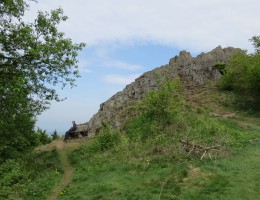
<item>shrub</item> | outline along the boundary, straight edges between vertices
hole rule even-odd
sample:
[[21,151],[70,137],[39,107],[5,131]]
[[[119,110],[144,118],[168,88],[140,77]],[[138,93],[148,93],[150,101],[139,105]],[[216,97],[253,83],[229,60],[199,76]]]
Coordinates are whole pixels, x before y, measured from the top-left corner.
[[[108,127],[106,127],[100,131],[98,135],[87,143],[72,153],[71,153],[69,158],[70,158],[71,163],[74,164],[78,162],[82,157],[86,158],[90,158],[92,156],[96,153],[112,149],[113,148],[120,142],[120,135],[118,131],[117,130],[113,130]],[[77,156],[80,155],[82,156]]]
[[56,140],[60,138],[60,136],[57,132],[55,128],[55,131],[51,134],[52,140]]
[[184,100],[181,94],[182,90],[182,85],[181,81],[178,77],[173,80],[170,79],[169,76],[166,75],[159,80],[159,89],[151,91],[148,95],[144,97],[144,98],[138,107],[142,114],[134,118],[127,124],[126,129],[126,134],[130,139],[135,140],[139,139],[143,140],[147,139],[154,134],[164,130],[166,126],[167,126],[177,121],[177,119],[183,111],[184,107]]
[[161,82],[159,87],[161,88],[157,91],[152,91],[143,99],[142,108],[145,113],[146,113],[163,126],[172,122],[173,121],[175,116],[179,113],[183,106],[183,99],[181,95],[182,88],[182,84],[180,78],[176,78],[172,81],[166,74],[166,79]]
[[[62,172],[61,164],[59,159],[57,150],[53,150],[46,152],[34,153],[26,155],[19,159],[9,159],[0,165],[0,199],[44,199],[53,186],[54,182],[60,177],[58,172]],[[54,173],[57,176],[53,176]],[[31,197],[34,196],[34,198]]]
[[[241,52],[235,55],[230,61],[227,65],[225,69],[225,72],[220,81],[220,88],[221,88],[225,90],[232,90],[238,93],[242,96],[247,96],[249,100],[250,99],[254,99],[253,100],[254,105],[259,106],[260,100],[260,58],[259,49],[256,49],[256,53],[254,54],[248,54],[244,51]],[[256,43],[254,46],[257,47]]]
[[100,150],[103,151],[108,150],[112,148],[116,145],[117,145],[120,140],[120,136],[118,131],[112,130],[110,128],[106,127],[97,135],[96,140],[99,142],[100,146]]
[[42,145],[50,143],[52,140],[50,136],[46,133],[46,130],[41,130],[39,127],[35,133],[36,134],[38,139],[39,145],[44,144]]

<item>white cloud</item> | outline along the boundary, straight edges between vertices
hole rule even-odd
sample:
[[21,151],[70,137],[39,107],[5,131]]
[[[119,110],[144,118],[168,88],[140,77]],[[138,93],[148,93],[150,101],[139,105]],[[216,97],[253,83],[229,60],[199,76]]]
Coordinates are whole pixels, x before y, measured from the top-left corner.
[[111,75],[106,75],[104,78],[105,81],[109,83],[119,84],[123,84],[124,85],[129,84],[135,80],[136,78],[140,76],[140,74],[130,75],[123,75],[113,74],[109,74]]
[[245,48],[251,48],[251,44],[248,41],[249,38],[260,33],[260,26],[258,22],[260,18],[260,14],[259,10],[260,4],[260,0],[195,0],[141,0],[79,0],[75,1],[65,0],[61,1],[57,0],[44,0],[33,6],[34,9],[49,10],[61,6],[70,19],[61,27],[73,40],[86,42],[90,45],[101,44],[112,41],[116,42],[133,43],[144,41],[174,46],[182,49],[186,49],[194,51],[202,51],[211,49],[215,47],[219,44],[223,46],[230,45]]
[[111,67],[120,69],[133,71],[136,70],[142,69],[143,67],[139,65],[134,64],[130,64],[119,60],[106,60],[105,63],[105,65]]
[[84,73],[90,73],[91,71],[89,68],[89,67],[91,63],[88,61],[83,59],[79,59],[78,68],[79,72]]

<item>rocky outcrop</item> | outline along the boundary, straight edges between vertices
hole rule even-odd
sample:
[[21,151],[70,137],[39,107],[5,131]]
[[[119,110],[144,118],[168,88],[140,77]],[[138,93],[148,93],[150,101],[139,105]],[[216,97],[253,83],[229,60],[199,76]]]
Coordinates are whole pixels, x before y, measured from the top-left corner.
[[169,64],[145,73],[138,78],[132,83],[126,86],[125,89],[117,93],[105,102],[101,104],[98,112],[91,118],[89,122],[80,125],[87,131],[89,136],[91,136],[100,130],[105,123],[109,123],[116,128],[121,126],[122,119],[128,117],[125,115],[123,115],[121,111],[128,105],[138,100],[150,91],[158,88],[157,80],[158,76],[162,75],[166,73],[171,77],[169,78],[179,77],[182,79],[187,89],[199,86],[203,86],[206,80],[215,80],[219,79],[221,75],[219,71],[213,66],[217,63],[226,63],[231,57],[241,49],[230,47],[222,49],[219,45],[218,47],[214,49],[208,53],[202,53],[193,59],[190,53],[185,51],[181,51],[179,55],[174,57],[170,60]]

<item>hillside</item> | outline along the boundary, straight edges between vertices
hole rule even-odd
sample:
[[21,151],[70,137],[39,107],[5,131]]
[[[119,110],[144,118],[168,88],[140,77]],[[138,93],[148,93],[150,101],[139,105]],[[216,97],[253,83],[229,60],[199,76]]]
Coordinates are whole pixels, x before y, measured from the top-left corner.
[[138,101],[151,91],[160,88],[160,83],[157,81],[167,74],[171,80],[176,77],[180,77],[187,90],[191,90],[197,87],[203,87],[208,80],[218,80],[221,75],[219,71],[215,66],[219,64],[227,63],[232,56],[233,55],[241,50],[237,48],[230,47],[222,49],[219,45],[218,47],[207,53],[202,53],[196,57],[192,57],[189,52],[181,51],[179,55],[171,58],[168,65],[162,66],[143,74],[132,83],[126,86],[124,90],[117,93],[100,105],[100,109],[89,121],[81,125],[81,129],[84,129],[88,133],[89,137],[98,132],[102,128],[103,124],[109,124],[114,127],[120,127],[124,125],[124,121],[129,117],[129,113],[125,114],[124,110],[129,106],[136,103]]
[[[218,47],[207,54],[203,53],[195,58],[185,51],[170,60],[169,65],[163,66],[142,75],[124,89],[102,104],[98,113],[87,123],[83,124],[89,132],[88,141],[73,140],[66,144],[67,148],[72,150],[68,154],[74,172],[72,180],[58,195],[58,199],[212,199],[256,199],[260,198],[258,178],[260,178],[258,169],[260,165],[259,158],[260,117],[259,113],[241,109],[242,104],[233,92],[220,91],[216,85],[221,74],[217,66],[227,62],[240,49]],[[70,148],[74,145],[78,146],[76,150]]]
[[221,199],[226,200],[260,199],[259,184],[260,150],[259,146],[260,130],[260,113],[252,108],[244,98],[233,92],[220,90],[218,86],[221,73],[219,66],[223,66],[239,50],[231,47],[224,49],[218,47],[208,53],[202,53],[194,59],[186,50],[170,60],[169,64],[155,69],[142,75],[124,89],[100,105],[100,109],[89,121],[79,126],[88,132],[88,137],[72,139],[65,143],[61,140],[56,140],[49,144],[36,148],[32,154],[26,156],[20,165],[15,162],[11,161],[0,167],[0,172],[4,172],[3,180],[0,184],[0,199],[24,199],[33,200],[46,199],[50,200],[61,199],[93,200],[98,199],[128,199],[132,200],[137,199],[151,199],[202,200],[206,199],[215,200]]
[[[138,137],[146,133],[146,122],[151,119],[137,118],[125,128],[124,134],[108,129],[101,131],[99,135],[83,143],[75,150],[71,151],[69,156],[74,172],[72,182],[64,188],[63,192],[59,194],[58,199],[204,199],[256,199],[260,198],[259,187],[259,170],[260,162],[259,157],[260,117],[259,113],[249,113],[233,107],[233,94],[218,91],[214,84],[208,84],[207,86],[185,93],[185,107],[189,106],[185,112],[185,115],[160,129],[160,127],[151,127],[149,136],[142,138]],[[190,141],[194,146],[183,145],[180,140]],[[74,146],[79,141],[71,141],[67,147]],[[210,149],[205,153],[205,149],[200,149],[199,145]],[[133,131],[138,134],[131,134]]]

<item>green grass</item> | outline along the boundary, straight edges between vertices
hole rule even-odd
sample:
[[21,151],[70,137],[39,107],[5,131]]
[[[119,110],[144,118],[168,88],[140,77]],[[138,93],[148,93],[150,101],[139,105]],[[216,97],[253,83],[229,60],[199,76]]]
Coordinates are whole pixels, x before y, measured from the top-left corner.
[[[259,184],[259,170],[260,164],[259,157],[260,151],[259,146],[260,128],[260,122],[259,113],[248,113],[236,110],[230,106],[225,108],[217,97],[217,90],[211,93],[206,91],[201,96],[205,102],[206,108],[198,107],[193,108],[187,104],[172,115],[170,119],[171,123],[161,125],[160,121],[146,113],[136,116],[125,125],[124,134],[107,129],[70,154],[70,160],[74,168],[73,182],[65,188],[66,192],[57,199],[93,200],[98,199],[132,199],[149,199],[203,200],[260,199]],[[200,161],[201,153],[193,155],[181,150],[181,144],[179,140],[187,139],[192,142],[206,146],[221,145],[220,151],[212,151],[212,159],[205,157]],[[221,117],[212,117],[209,113],[219,108],[220,113],[237,113],[234,117],[229,118]],[[221,98],[230,98],[222,94]],[[167,113],[173,113],[166,108]]]
[[[160,115],[153,117],[150,110],[137,116],[124,125],[124,131],[112,130],[107,127],[94,137],[81,145],[77,144],[77,149],[70,149],[69,159],[74,170],[72,182],[68,184],[58,196],[58,200],[128,200],[165,200],[169,199],[182,200],[243,200],[260,199],[259,185],[260,151],[259,145],[260,131],[260,114],[256,112],[247,112],[238,110],[230,105],[232,101],[225,101],[229,107],[224,107],[219,98],[229,99],[228,94],[221,94],[217,91],[206,91],[190,100],[196,102],[192,106],[184,102],[181,107],[176,108],[174,103],[164,108],[163,113],[164,117],[169,117],[167,123],[161,123]],[[11,162],[6,167],[0,166],[1,172],[5,172],[1,184],[0,195],[5,199],[44,199],[51,191],[62,176],[62,168],[57,152],[53,150],[48,152],[44,151],[31,155],[19,163]],[[220,145],[220,149],[211,151],[212,159],[207,155],[200,161],[203,152],[191,154],[183,150],[180,140],[186,140],[206,147]],[[233,116],[228,118],[223,115],[227,113],[237,113]],[[216,111],[218,117],[209,114]],[[201,102],[206,107],[201,107]]]
[[112,150],[105,152],[101,152],[89,159],[80,161],[77,166],[72,184],[66,188],[67,193],[58,199],[203,199],[242,199],[259,199],[260,195],[259,190],[259,169],[260,163],[259,159],[260,153],[259,148],[259,144],[248,144],[238,151],[227,157],[212,161],[202,162],[192,159],[186,159],[181,162],[177,162],[167,156],[161,155],[157,160],[152,158],[147,155],[143,157],[134,155],[124,158],[122,153],[119,157],[119,153]]
[[62,175],[62,167],[56,150],[51,150],[53,151],[35,152],[31,154],[27,155],[23,158],[14,160],[8,160],[4,163],[0,165],[0,199],[20,200],[24,199],[29,200],[38,200],[45,199],[50,193],[55,184],[61,179]]

